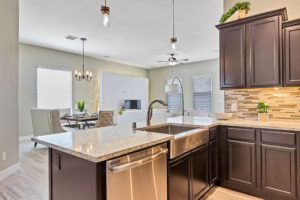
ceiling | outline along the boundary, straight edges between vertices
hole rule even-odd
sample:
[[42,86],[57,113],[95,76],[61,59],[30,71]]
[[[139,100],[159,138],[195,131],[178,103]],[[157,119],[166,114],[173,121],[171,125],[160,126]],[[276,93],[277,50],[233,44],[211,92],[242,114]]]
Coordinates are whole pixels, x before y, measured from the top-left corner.
[[[169,41],[172,35],[172,0],[107,0],[109,6],[111,10],[111,24],[110,28],[106,29],[101,26],[101,19],[100,6],[105,0],[20,0],[20,42],[41,46],[74,53],[82,53],[82,45],[80,40],[73,41],[65,39],[66,35],[71,35],[79,37],[87,37],[86,48],[86,54],[89,56],[145,68],[160,67],[164,65],[163,63],[157,63],[156,60],[167,60],[170,52]],[[177,48],[177,59],[189,58],[189,62],[193,62],[211,59],[218,57],[218,32],[214,25],[217,24],[222,13],[223,5],[223,0],[175,0],[175,11],[176,35],[178,39]]]

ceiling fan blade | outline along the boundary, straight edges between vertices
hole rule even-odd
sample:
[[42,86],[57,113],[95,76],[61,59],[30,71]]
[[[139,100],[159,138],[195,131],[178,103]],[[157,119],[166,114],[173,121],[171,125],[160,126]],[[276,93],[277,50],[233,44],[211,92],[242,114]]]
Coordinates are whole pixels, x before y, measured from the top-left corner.
[[185,62],[190,60],[188,59],[182,59],[177,61],[185,61]]

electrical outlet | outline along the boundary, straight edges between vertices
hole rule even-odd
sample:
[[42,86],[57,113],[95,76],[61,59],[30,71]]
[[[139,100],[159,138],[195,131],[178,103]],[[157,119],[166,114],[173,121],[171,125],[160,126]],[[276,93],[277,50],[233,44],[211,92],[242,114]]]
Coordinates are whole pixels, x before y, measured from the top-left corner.
[[2,152],[2,160],[5,161],[6,159],[6,152]]
[[233,112],[237,112],[237,103],[232,103],[231,106],[231,111]]

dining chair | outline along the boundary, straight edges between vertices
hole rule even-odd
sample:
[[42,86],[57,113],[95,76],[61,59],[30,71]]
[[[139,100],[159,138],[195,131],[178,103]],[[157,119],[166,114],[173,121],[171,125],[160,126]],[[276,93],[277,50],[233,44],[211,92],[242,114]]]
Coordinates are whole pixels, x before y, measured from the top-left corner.
[[99,115],[98,120],[97,120],[95,125],[94,128],[98,128],[103,127],[116,125],[114,123],[114,111],[99,111]]
[[[55,109],[40,109],[35,108],[31,109],[31,114],[34,137],[39,136],[57,133],[66,132],[66,130],[62,128],[60,118],[60,114],[59,110]],[[33,144],[36,148],[37,143]]]

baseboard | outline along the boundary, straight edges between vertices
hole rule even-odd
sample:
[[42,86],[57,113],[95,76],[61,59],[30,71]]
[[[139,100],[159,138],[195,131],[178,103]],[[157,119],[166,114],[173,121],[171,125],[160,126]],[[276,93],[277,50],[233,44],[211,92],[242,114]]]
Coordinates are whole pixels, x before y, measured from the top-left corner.
[[30,140],[33,136],[34,135],[30,135],[28,136],[23,136],[19,137],[19,142]]
[[4,179],[18,171],[20,168],[20,164],[19,162],[6,169],[0,172],[0,181],[4,180]]

